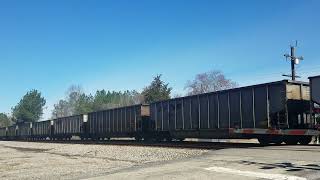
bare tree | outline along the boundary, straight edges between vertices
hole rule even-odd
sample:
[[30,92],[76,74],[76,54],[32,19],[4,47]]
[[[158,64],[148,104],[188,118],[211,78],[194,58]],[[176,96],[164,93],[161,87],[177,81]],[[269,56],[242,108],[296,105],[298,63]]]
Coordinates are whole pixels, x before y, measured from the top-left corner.
[[66,92],[66,96],[63,100],[59,100],[58,103],[54,104],[54,108],[52,112],[52,118],[56,118],[69,116],[74,115],[76,110],[76,106],[79,100],[84,93],[84,92],[81,86],[79,85],[71,85]]
[[54,108],[52,112],[52,118],[58,118],[62,117],[71,116],[72,114],[72,113],[69,106],[68,101],[64,100],[58,100],[60,101],[56,104],[54,104]]
[[224,74],[220,71],[208,71],[210,72],[200,73],[202,74],[197,74],[194,80],[190,81],[188,81],[185,87],[185,91],[186,89],[188,95],[193,95],[210,92],[218,91],[237,87],[238,85],[237,83],[231,80],[226,78]]
[[177,93],[176,92],[173,96],[173,98],[178,98],[183,97],[183,94]]
[[83,89],[79,86],[72,85],[66,92],[66,97],[55,104],[52,113],[52,118],[56,118],[74,115],[80,114],[84,114],[90,112],[103,110],[113,108],[143,103],[143,95],[137,91],[133,90],[134,91],[115,91],[97,90],[94,95],[84,93]]
[[140,104],[144,102],[144,96],[142,94],[135,90],[134,89],[131,93],[132,100],[133,104]]

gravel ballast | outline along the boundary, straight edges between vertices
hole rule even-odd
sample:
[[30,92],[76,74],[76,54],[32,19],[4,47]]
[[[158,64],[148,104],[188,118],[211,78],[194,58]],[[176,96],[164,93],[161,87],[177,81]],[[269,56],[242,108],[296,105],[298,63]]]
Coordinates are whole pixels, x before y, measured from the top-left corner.
[[78,179],[98,176],[102,174],[115,172],[119,170],[148,163],[159,162],[188,158],[200,155],[208,151],[206,150],[177,148],[157,147],[130,146],[98,144],[67,144],[51,143],[29,142],[0,141],[0,179]]

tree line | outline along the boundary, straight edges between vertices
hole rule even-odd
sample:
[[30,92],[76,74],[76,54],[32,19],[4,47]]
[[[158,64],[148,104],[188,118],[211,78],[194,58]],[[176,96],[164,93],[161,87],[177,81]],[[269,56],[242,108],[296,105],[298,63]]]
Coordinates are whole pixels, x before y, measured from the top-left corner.
[[[74,85],[69,88],[66,93],[66,97],[58,101],[54,106],[52,113],[52,119],[56,118],[80,114],[84,114],[90,112],[125,106],[128,106],[136,104],[149,103],[156,101],[171,99],[172,87],[161,79],[162,75],[158,75],[153,78],[153,81],[140,92],[133,90],[120,91],[98,90],[93,94],[86,94],[80,86],[76,86]],[[14,123],[33,122],[39,121],[43,114],[43,110],[46,104],[46,100],[38,90],[31,90],[24,95],[17,105],[12,108],[11,114],[0,113],[0,127],[5,127]],[[237,87],[237,83],[231,80],[226,78],[224,74],[220,71],[211,71],[196,75],[194,79],[185,84],[186,95],[191,95],[222,90]]]

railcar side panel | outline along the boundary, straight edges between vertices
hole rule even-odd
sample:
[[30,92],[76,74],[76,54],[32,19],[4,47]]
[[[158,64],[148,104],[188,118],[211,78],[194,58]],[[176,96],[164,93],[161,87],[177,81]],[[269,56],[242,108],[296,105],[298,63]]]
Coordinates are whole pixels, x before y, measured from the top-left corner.
[[230,127],[233,128],[241,128],[241,120],[242,122],[241,109],[242,109],[241,106],[243,104],[239,104],[241,103],[241,91],[234,91],[229,93],[230,111]]
[[77,116],[73,116],[58,118],[53,121],[54,132],[54,136],[57,137],[69,137],[74,135],[75,136],[81,135],[83,128],[83,115],[75,115]]
[[176,124],[176,116],[175,105],[175,101],[169,101],[169,130],[175,130]]
[[8,127],[7,136],[11,138],[15,138],[17,135],[17,126],[15,125],[11,126]]
[[310,83],[311,89],[310,87],[311,95],[311,99],[313,102],[318,104],[319,106],[320,104],[320,76],[314,76],[316,77],[312,77],[308,78],[310,79]]
[[276,85],[269,86],[268,95],[269,93],[269,113],[270,123],[269,121],[270,127],[280,128],[279,127],[287,126],[286,117],[286,108],[285,110],[286,102],[286,87],[280,84],[276,84]]
[[175,102],[175,108],[176,110],[175,115],[176,123],[175,121],[176,125],[176,129],[179,130],[183,129],[183,116],[182,103],[182,99],[177,99]]
[[25,139],[23,138],[27,138],[31,137],[32,133],[32,125],[30,124],[33,124],[29,122],[27,123],[22,123],[18,125],[19,129],[18,130],[19,137]]
[[254,94],[255,98],[254,102],[255,118],[255,127],[258,128],[268,128],[268,120],[267,99],[267,87],[265,86],[260,87],[254,88]]
[[242,120],[242,128],[255,128],[255,121],[254,104],[254,99],[253,88],[246,88],[248,89],[243,89],[241,92],[241,102],[242,102],[241,106],[242,112],[241,110]]
[[218,95],[216,94],[208,94],[209,102],[209,108],[208,106],[209,112],[209,129],[215,129],[219,128],[219,112]]
[[0,127],[0,139],[5,139],[7,135],[7,128],[6,127],[2,127],[1,129]]
[[[89,136],[93,138],[97,138],[126,137],[133,137],[135,134],[143,131],[143,118],[141,117],[148,116],[148,118],[150,114],[148,106],[143,105],[134,105],[136,106],[131,106],[112,109],[97,112],[93,112],[88,114],[88,118]],[[150,122],[145,122],[148,123]]]
[[52,134],[51,127],[51,120],[47,120],[49,121],[41,121],[33,123],[33,137],[40,138],[46,138],[51,136],[52,135],[51,132]]
[[229,127],[229,109],[229,97],[227,92],[222,93],[218,94],[219,102],[219,128],[224,129],[230,128]]

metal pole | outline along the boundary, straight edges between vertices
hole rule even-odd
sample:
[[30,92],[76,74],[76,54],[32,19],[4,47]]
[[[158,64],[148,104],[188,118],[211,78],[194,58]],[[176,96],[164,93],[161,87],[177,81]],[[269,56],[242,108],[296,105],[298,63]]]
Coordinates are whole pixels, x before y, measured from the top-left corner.
[[290,59],[291,63],[291,75],[285,75],[285,74],[282,76],[291,77],[292,81],[295,81],[297,77],[298,78],[300,77],[296,75],[296,72],[295,65],[299,63],[299,61],[305,59],[301,56],[302,57],[295,57],[295,47],[297,47],[297,43],[296,41],[296,46],[290,46],[291,53],[290,54],[286,54],[284,55],[285,57]]
[[291,68],[292,74],[291,72],[292,79],[294,82],[296,78],[295,65],[295,57],[294,59],[295,55],[295,50],[294,46],[291,46]]

